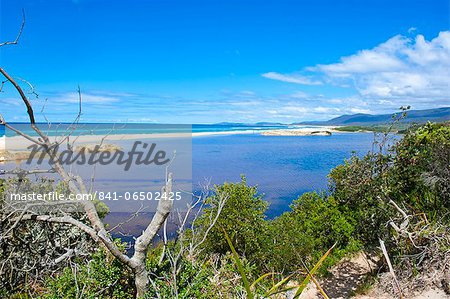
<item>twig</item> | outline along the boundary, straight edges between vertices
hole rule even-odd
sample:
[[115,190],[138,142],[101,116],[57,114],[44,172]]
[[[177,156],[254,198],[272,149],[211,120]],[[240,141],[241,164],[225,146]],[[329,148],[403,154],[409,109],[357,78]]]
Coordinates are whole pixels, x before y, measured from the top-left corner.
[[404,298],[403,297],[400,285],[398,281],[393,268],[388,254],[383,240],[379,239],[380,246],[384,256],[388,265],[389,269],[390,272],[393,277],[395,283],[398,290],[400,299]]
[[35,121],[33,109],[28,99],[22,89],[14,79],[2,68],[0,68],[0,72],[15,88],[18,92],[22,100],[26,106],[27,107],[27,111],[31,125],[35,125]]
[[13,41],[8,41],[1,43],[0,42],[0,47],[8,45],[14,45],[18,44],[20,38],[22,34],[25,24],[26,20],[25,15],[25,11],[26,10],[22,9],[22,21],[21,26],[19,30],[18,34],[15,40]]

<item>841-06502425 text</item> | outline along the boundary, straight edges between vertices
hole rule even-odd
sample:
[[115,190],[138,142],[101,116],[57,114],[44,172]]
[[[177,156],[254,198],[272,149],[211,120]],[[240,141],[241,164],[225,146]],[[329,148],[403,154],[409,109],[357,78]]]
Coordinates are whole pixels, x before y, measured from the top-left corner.
[[111,201],[125,200],[128,201],[152,201],[169,200],[178,201],[182,199],[182,194],[180,191],[167,193],[158,191],[140,191],[130,192],[132,191],[124,192],[108,192],[96,191],[92,193],[80,194],[66,194],[57,192],[39,193],[34,192],[28,193],[12,193],[8,196],[10,200],[17,201],[81,201],[90,200]]
[[154,192],[147,192],[126,192],[122,193],[114,192],[97,192],[97,199],[102,201],[117,200],[132,200],[137,201],[152,200],[156,201],[163,200],[172,200],[177,201],[181,200],[182,196],[181,197],[181,192],[171,192],[167,193],[158,191]]

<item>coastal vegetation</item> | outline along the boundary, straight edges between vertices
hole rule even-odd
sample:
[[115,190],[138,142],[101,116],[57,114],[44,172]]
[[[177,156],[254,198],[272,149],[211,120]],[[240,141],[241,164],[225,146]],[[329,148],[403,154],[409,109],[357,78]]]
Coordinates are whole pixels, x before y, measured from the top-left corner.
[[[344,132],[376,132],[381,133],[386,131],[389,127],[389,125],[383,124],[379,125],[356,125],[344,126],[334,127],[333,129],[337,131]],[[405,133],[407,129],[412,126],[410,124],[400,123],[393,127],[392,130],[398,133]]]
[[368,131],[377,132],[382,132],[387,129],[385,125],[369,126],[353,125],[351,126],[343,126],[334,128],[335,130],[343,132],[364,132]]
[[[429,41],[409,27],[407,36],[399,34],[372,49],[362,49],[349,57],[342,54],[359,48],[354,35],[367,48],[372,38],[382,40],[375,32],[394,32],[383,24],[394,18],[396,29],[443,17],[439,14],[413,13],[420,7],[408,2],[408,22],[401,25],[398,18],[387,17],[405,5],[382,7],[344,5],[295,3],[258,5],[231,3],[209,6],[206,0],[197,8],[195,3],[153,3],[136,7],[118,2],[73,1],[31,4],[39,38],[27,37],[28,46],[0,67],[2,99],[0,164],[7,166],[0,170],[0,298],[79,299],[247,298],[295,299],[306,293],[313,298],[348,298],[365,293],[370,298],[413,298],[414,294],[433,288],[450,297],[450,107],[422,110],[401,106],[401,115],[358,113],[385,111],[408,99],[414,107],[446,105],[448,68],[449,31],[439,31],[439,36]],[[312,165],[318,156],[327,158],[326,144],[337,144],[335,137],[320,137],[342,132],[374,132],[372,150],[353,154],[339,165],[323,162],[328,172],[326,188],[290,197],[284,213],[268,218],[269,201],[243,173],[240,180],[192,189],[191,136],[202,136],[205,125],[184,126],[183,130],[160,128],[143,132],[139,127],[142,123],[207,122],[228,120],[253,121],[262,117],[271,122],[253,123],[220,123],[208,129],[218,135],[242,133],[241,143],[258,148],[258,163],[254,164],[228,140],[225,145],[206,142],[201,146],[211,153],[226,147],[227,158],[219,159],[236,170],[249,169],[256,173],[260,164],[267,167],[260,173],[281,191],[286,186],[273,180],[277,175],[292,183],[298,170],[309,167],[311,176],[320,177]],[[145,211],[144,204],[131,213],[119,211],[130,218],[113,224],[107,220],[111,210],[94,184],[116,187],[122,179],[127,188],[135,183],[142,189],[157,186],[155,197],[133,192],[127,199],[155,201],[152,212]],[[74,133],[81,121],[112,122],[126,118],[139,123],[127,134],[115,136],[116,145],[104,143],[110,130],[95,134],[91,125],[79,137]],[[187,139],[188,150],[173,151],[171,158],[157,144],[138,141],[157,137]],[[372,134],[338,134],[342,137],[355,137],[357,143],[339,143],[332,152],[346,153],[360,145],[360,136],[371,140]],[[134,164],[146,166],[134,183],[117,170],[129,171]],[[88,84],[86,96],[66,89],[74,79]],[[338,114],[355,112],[328,120],[286,124],[281,123]],[[140,221],[137,232],[125,236],[119,228],[134,220]],[[25,25],[25,11],[15,40],[0,42],[0,47],[18,44]],[[176,158],[187,158],[179,178],[174,174]],[[40,96],[24,75],[47,87]],[[189,200],[181,210],[174,202],[180,192]],[[339,50],[322,62],[315,59],[334,47]],[[31,146],[16,148],[9,143],[15,137]],[[315,151],[302,141],[322,140]],[[344,36],[345,27],[358,29],[349,39]],[[106,183],[95,176],[102,171],[110,175]],[[152,165],[161,166],[155,179],[150,174]],[[110,166],[113,162],[122,167],[97,170],[97,165]],[[227,171],[206,161],[206,167],[219,169],[226,178]],[[346,11],[358,13],[356,27]],[[25,73],[12,75],[8,70],[26,68]],[[135,143],[128,152],[124,138]],[[431,22],[426,31],[443,26]],[[7,7],[6,26],[13,20]],[[293,57],[299,69],[289,69]],[[232,156],[243,157],[244,168]],[[301,162],[297,155],[302,152],[309,154]],[[281,81],[263,86],[265,79]],[[82,118],[85,109],[95,115]],[[284,147],[270,147],[289,144],[292,154]],[[362,26],[367,18],[371,31]],[[64,80],[64,71],[73,74]],[[73,121],[67,118],[75,110]],[[322,44],[320,52],[313,47]],[[271,157],[276,163],[266,164]]]
[[[147,253],[146,264],[151,286],[145,294],[145,298],[239,298],[267,294],[285,293],[304,288],[300,282],[310,277],[320,286],[320,290],[327,294],[327,285],[318,283],[341,259],[360,251],[371,252],[381,258],[376,271],[387,272],[387,262],[379,248],[381,241],[388,253],[400,288],[389,288],[385,290],[393,296],[430,285],[448,290],[448,262],[450,246],[450,125],[446,123],[428,123],[408,130],[397,142],[389,142],[386,134],[375,142],[375,150],[362,157],[354,156],[329,172],[329,190],[306,193],[292,202],[289,211],[273,219],[268,219],[265,214],[269,204],[259,192],[256,186],[249,186],[244,176],[240,182],[217,185],[209,196],[205,197],[203,211],[173,239],[155,244]],[[45,238],[53,239],[56,234],[71,232],[80,238],[89,254],[72,257],[58,265],[53,265],[53,270],[39,277],[11,267],[8,277],[2,275],[2,296],[21,298],[31,295],[35,298],[132,298],[135,294],[133,273],[128,266],[85,237],[83,232],[67,225],[39,224],[39,229],[48,232]],[[37,223],[25,223],[13,237],[19,242],[25,238],[33,238]],[[7,260],[15,243],[3,243],[0,255],[3,262]],[[27,261],[39,260],[40,253],[21,251]],[[30,182],[29,188],[53,188],[52,184],[42,181],[34,185]],[[18,182],[2,180],[2,193],[6,185]],[[9,220],[4,214],[1,221],[6,228]],[[116,239],[117,247],[125,253],[125,247]],[[427,275],[432,272],[441,274]]]
[[[387,126],[371,126],[369,130],[376,131],[373,150],[362,157],[355,155],[330,171],[328,189],[305,193],[292,201],[287,212],[272,219],[266,217],[269,204],[255,186],[249,185],[244,175],[237,183],[226,182],[192,196],[193,201],[184,213],[176,212],[171,197],[173,181],[169,160],[157,153],[155,164],[167,164],[160,200],[151,219],[140,233],[131,240],[115,238],[104,219],[109,212],[108,207],[96,198],[78,202],[33,202],[8,200],[14,193],[57,193],[69,196],[94,193],[80,176],[65,168],[66,160],[62,160],[57,149],[64,144],[69,155],[76,149],[72,134],[82,115],[82,95],[78,89],[79,111],[73,122],[55,140],[37,125],[32,102],[15,78],[1,67],[4,83],[10,83],[26,108],[31,133],[16,128],[0,115],[0,124],[32,144],[47,160],[49,169],[26,169],[1,170],[6,179],[0,179],[0,297],[11,298],[259,298],[298,298],[303,291],[313,284],[322,297],[329,298],[327,293],[338,286],[325,283],[332,269],[339,269],[342,260],[353,255],[378,256],[375,271],[390,274],[377,279],[396,282],[385,292],[400,297],[432,284],[449,293],[450,225],[450,127],[448,123],[427,123],[421,126],[403,126],[400,122],[409,106]],[[266,131],[263,135],[331,135],[331,131],[313,131],[307,133],[291,130]],[[107,158],[123,153],[120,148],[103,148],[95,146],[92,154]],[[7,151],[0,153],[2,163],[18,159]],[[367,130],[362,127],[341,127],[341,131]],[[38,97],[31,84],[20,78],[32,88],[31,96]],[[373,119],[373,116],[357,115],[357,118]],[[23,22],[15,44],[20,37],[25,21],[23,16]],[[86,152],[86,147],[77,150],[78,154]],[[390,132],[403,133],[392,138]],[[138,140],[129,155],[134,154]],[[175,226],[169,233],[167,225]]]

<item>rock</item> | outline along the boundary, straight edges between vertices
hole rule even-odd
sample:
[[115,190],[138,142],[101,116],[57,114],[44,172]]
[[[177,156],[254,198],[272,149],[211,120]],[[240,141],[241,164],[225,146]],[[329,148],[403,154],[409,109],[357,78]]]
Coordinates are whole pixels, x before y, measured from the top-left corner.
[[265,131],[261,133],[261,135],[266,136],[331,136],[332,134],[331,132],[326,130],[322,131],[316,131],[296,130],[273,130],[269,131]]
[[310,135],[326,136],[330,136],[333,134],[329,131],[313,131],[315,132],[311,132]]

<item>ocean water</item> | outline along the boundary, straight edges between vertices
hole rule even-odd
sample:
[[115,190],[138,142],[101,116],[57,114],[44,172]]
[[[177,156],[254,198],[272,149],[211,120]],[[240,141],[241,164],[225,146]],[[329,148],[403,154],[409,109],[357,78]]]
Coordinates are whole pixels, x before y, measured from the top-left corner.
[[[289,209],[289,204],[305,192],[316,190],[321,191],[326,191],[328,182],[327,175],[331,169],[342,163],[354,153],[361,156],[371,150],[374,137],[372,133],[335,133],[331,136],[263,136],[258,133],[263,130],[288,128],[288,125],[253,126],[233,124],[178,126],[134,124],[115,125],[115,134],[136,134],[184,132],[190,130],[194,133],[206,133],[229,132],[225,135],[219,135],[209,134],[192,137],[192,170],[192,186],[194,191],[207,181],[213,184],[221,184],[225,182],[239,182],[241,175],[245,175],[249,184],[258,186],[258,190],[270,204],[268,212],[268,217],[274,217]],[[75,132],[80,135],[90,134],[99,135],[110,133],[112,124],[81,124]],[[113,178],[115,171],[104,169],[104,179],[99,179],[98,185],[117,187],[120,179],[125,187],[131,184],[124,178]],[[49,135],[56,135],[66,129],[69,125],[52,126]],[[134,180],[134,184],[140,183],[139,188],[143,188],[147,184],[145,180]],[[144,168],[138,177],[146,177]],[[21,125],[23,130],[30,130],[26,125]],[[243,130],[246,134],[232,134]],[[5,133],[0,126],[0,136]]]
[[[245,131],[254,132],[275,129],[283,129],[293,127],[289,125],[257,125],[235,124],[195,124],[191,125],[183,124],[152,124],[130,123],[119,123],[115,124],[109,123],[83,123],[73,124],[63,123],[47,124],[41,123],[36,125],[49,136],[57,136],[68,130],[73,131],[73,135],[95,135],[134,134],[171,133],[209,133],[228,132]],[[12,126],[31,136],[38,136],[33,129],[28,123],[11,123]],[[0,124],[0,137],[5,135],[10,136],[14,136],[17,134],[10,130],[5,130],[4,126]]]
[[[270,219],[277,216],[288,210],[291,202],[305,192],[312,191],[326,191],[328,184],[327,176],[331,169],[342,163],[353,154],[361,156],[371,150],[374,137],[372,133],[337,133],[330,136],[263,136],[256,133],[248,134],[220,135],[199,136],[192,139],[192,187],[194,191],[199,191],[206,181],[212,184],[221,184],[225,182],[240,182],[241,175],[245,175],[249,184],[258,186],[258,190],[270,204],[266,214]],[[152,214],[144,214],[122,230],[134,236],[139,234],[146,226]],[[131,217],[129,213],[116,213],[109,214],[106,221],[112,225],[125,221]],[[169,231],[176,230],[172,226]]]
[[328,183],[327,175],[331,169],[342,163],[353,154],[363,155],[372,149],[373,133],[337,133],[330,136],[264,136],[257,134],[249,134],[218,136],[193,137],[193,180],[194,188],[207,179],[214,183],[220,184],[226,181],[231,182],[239,181],[241,175],[245,175],[249,184],[258,185],[258,189],[270,203],[268,217],[276,216],[289,209],[289,204],[305,192],[316,190],[326,190]]

